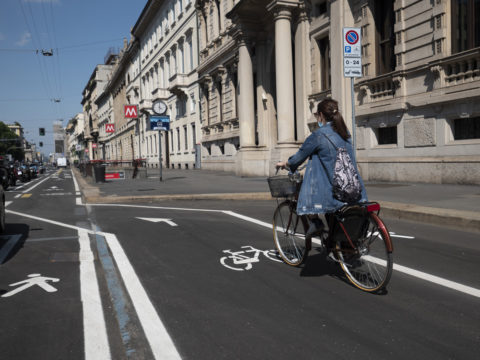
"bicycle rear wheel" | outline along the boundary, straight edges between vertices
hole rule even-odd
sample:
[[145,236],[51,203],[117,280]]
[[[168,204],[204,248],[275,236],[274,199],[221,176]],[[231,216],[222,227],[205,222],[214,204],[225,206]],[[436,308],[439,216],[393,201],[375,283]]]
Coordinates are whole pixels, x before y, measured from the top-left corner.
[[308,252],[305,241],[305,226],[301,216],[297,215],[295,207],[295,203],[287,200],[279,204],[274,214],[273,223],[273,231],[275,244],[280,256],[284,262],[292,266],[299,266],[304,260]]
[[335,248],[335,254],[344,272],[351,283],[362,290],[369,292],[376,292],[384,288],[388,283],[392,274],[393,262],[393,258],[392,253],[393,249],[389,233],[381,219],[375,213],[371,213],[364,217],[361,231],[351,240],[357,248],[353,249],[346,241],[337,241]]

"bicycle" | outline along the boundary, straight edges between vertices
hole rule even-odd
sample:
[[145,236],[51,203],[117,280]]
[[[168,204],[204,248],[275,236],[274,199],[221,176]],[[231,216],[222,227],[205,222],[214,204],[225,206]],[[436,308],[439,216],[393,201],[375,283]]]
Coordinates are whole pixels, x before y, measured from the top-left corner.
[[[309,222],[306,215],[298,215],[296,211],[298,197],[302,181],[302,177],[298,172],[301,168],[294,173],[269,177],[268,181],[272,197],[277,198],[277,206],[274,213],[273,222],[273,229],[274,241],[280,257],[286,264],[293,266],[300,266],[305,260],[312,247],[312,241],[323,246],[325,253],[335,261],[339,263],[348,280],[355,286],[366,292],[378,292],[386,287],[391,277],[393,265],[393,245],[388,230],[379,216],[380,210],[380,204],[376,202],[370,202],[346,205],[333,213],[326,214],[328,230],[322,238],[306,238],[305,234],[309,226]],[[285,199],[279,203],[280,198]]]

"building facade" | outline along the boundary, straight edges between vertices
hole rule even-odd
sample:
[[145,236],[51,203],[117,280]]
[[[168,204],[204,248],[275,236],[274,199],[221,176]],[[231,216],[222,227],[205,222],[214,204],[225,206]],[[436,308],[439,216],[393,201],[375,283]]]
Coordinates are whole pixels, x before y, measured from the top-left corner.
[[[470,0],[171,0],[162,1],[148,0],[132,31],[132,39],[126,47],[107,87],[107,94],[97,98],[102,80],[97,68],[84,91],[85,135],[92,143],[101,125],[113,120],[116,124],[116,136],[104,135],[105,158],[144,159],[149,167],[158,167],[160,133],[148,129],[154,100],[164,100],[170,120],[170,131],[161,133],[163,165],[174,168],[193,168],[195,161],[195,145],[201,143],[201,168],[235,172],[239,175],[267,176],[274,173],[274,164],[294,153],[310,133],[317,104],[326,97],[339,100],[340,109],[356,142],[356,156],[364,179],[383,181],[413,181],[440,183],[480,183],[480,22],[478,1]],[[355,27],[361,30],[362,77],[355,79],[352,94],[350,78],[345,78],[343,72],[343,27]],[[123,115],[124,104],[139,104],[138,119],[126,121]]]
[[363,77],[355,79],[354,94],[356,117],[356,139],[357,157],[363,177],[368,180],[480,183],[479,84],[480,52],[479,19],[469,15],[479,10],[475,1],[439,0],[384,1],[376,0],[327,0],[230,1],[196,0],[199,23],[200,62],[198,70],[201,89],[202,167],[231,171],[247,175],[267,175],[273,173],[274,164],[294,152],[309,133],[309,125],[318,102],[327,97],[337,99],[347,124],[352,132],[352,115],[350,79],[343,76],[343,27],[361,28]]
[[[162,146],[162,162],[164,166],[175,168],[193,168],[195,163],[195,145],[200,139],[198,100],[197,67],[198,63],[196,11],[191,0],[172,0],[168,1],[148,1],[143,11],[132,30],[132,34],[138,43],[138,52],[135,62],[137,67],[131,67],[131,78],[135,79],[135,72],[139,73],[139,115],[140,119],[139,134],[141,145],[141,151],[144,156],[149,167],[158,167],[160,142]],[[153,102],[161,99],[167,106],[166,115],[170,116],[170,130],[166,132],[150,131],[149,126],[149,118],[154,115],[151,110]]]

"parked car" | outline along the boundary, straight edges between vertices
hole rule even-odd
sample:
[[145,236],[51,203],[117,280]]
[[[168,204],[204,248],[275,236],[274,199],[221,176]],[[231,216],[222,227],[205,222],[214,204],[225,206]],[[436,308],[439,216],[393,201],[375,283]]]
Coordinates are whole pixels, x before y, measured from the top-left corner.
[[0,233],[3,233],[5,230],[5,195],[4,190],[0,185]]
[[23,182],[27,182],[31,180],[31,176],[30,169],[25,165],[21,165],[18,169],[18,174],[21,178],[22,183]]

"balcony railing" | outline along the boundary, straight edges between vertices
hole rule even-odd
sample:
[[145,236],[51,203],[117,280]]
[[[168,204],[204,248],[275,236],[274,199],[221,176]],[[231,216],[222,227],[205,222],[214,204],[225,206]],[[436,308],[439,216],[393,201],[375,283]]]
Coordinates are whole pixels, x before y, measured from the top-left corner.
[[457,54],[441,60],[441,61],[439,70],[443,71],[444,76],[445,86],[455,85],[477,80],[480,80],[480,48],[475,49]]

